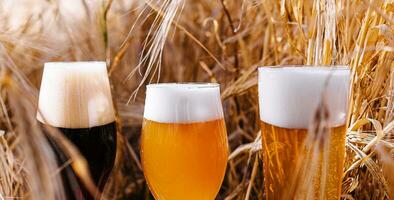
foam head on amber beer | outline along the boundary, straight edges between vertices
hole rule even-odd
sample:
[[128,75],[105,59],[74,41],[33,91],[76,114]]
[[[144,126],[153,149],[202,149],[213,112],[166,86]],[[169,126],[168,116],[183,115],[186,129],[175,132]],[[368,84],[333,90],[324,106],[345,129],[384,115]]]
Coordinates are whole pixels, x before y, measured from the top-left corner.
[[45,64],[42,79],[39,98],[37,119],[43,123],[56,127],[69,128],[88,128],[107,124],[113,122],[115,118],[114,113],[107,70],[105,62],[50,62]]
[[345,124],[346,118],[348,93],[350,80],[349,76],[350,72],[348,68],[343,66],[333,67],[290,67],[263,67],[259,68],[259,94],[260,116],[261,120],[272,125],[284,128],[307,129],[312,120],[315,113],[321,101],[324,93],[325,102],[329,112],[329,117],[328,121],[329,125],[333,127]]
[[220,88],[218,84],[187,84],[189,83],[183,84],[170,83],[168,84],[152,84],[147,86],[147,90],[144,114],[144,118],[153,121],[164,123],[188,123],[209,121],[223,118],[223,114],[220,96]]

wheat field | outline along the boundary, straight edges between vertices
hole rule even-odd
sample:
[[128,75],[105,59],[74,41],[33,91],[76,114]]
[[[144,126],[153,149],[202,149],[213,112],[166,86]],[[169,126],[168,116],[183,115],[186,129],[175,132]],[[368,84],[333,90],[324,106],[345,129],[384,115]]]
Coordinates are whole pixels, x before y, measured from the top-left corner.
[[[139,145],[146,84],[158,82],[220,82],[230,151],[225,178],[217,199],[264,199],[261,147],[257,90],[257,67],[262,66],[291,65],[348,65],[351,69],[351,92],[347,127],[345,175],[342,184],[342,199],[394,199],[394,62],[394,3],[390,0],[0,0],[0,199],[64,199],[64,191],[57,173],[61,170],[56,164],[55,157],[45,137],[47,133],[61,144],[64,150],[72,159],[72,167],[89,189],[94,189],[85,160],[71,143],[55,130],[47,130],[38,125],[36,119],[38,91],[44,63],[51,61],[75,61],[98,60],[107,62],[118,127],[118,144],[116,164],[104,191],[103,199],[153,199],[143,176],[139,154]],[[307,186],[302,180],[295,184]]]

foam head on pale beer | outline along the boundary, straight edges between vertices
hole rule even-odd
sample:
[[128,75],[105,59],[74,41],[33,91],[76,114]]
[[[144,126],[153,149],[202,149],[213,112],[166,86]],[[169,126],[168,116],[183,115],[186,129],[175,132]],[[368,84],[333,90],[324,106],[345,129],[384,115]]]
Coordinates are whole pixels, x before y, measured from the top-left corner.
[[41,122],[55,127],[70,128],[88,128],[108,124],[115,121],[114,112],[110,89],[110,86],[105,62],[50,62],[45,63],[39,98],[37,119]]
[[210,84],[154,84],[147,87],[141,145],[141,153],[143,170],[150,189],[156,199],[185,200],[215,199],[219,190],[225,174],[228,153],[227,144],[227,136],[220,95],[220,89],[218,84]]
[[328,121],[329,125],[333,127],[345,124],[346,118],[348,93],[350,80],[349,79],[349,68],[341,66],[337,67],[288,67],[263,67],[259,68],[259,93],[260,119],[265,122],[276,126],[284,128],[307,129],[312,120],[319,105],[323,97],[326,98],[326,103],[329,113],[329,117]]

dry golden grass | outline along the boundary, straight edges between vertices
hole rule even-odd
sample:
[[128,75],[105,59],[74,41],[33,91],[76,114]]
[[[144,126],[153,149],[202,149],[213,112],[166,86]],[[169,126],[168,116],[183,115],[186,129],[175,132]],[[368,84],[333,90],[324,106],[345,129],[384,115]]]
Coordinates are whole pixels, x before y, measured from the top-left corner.
[[[394,98],[393,48],[394,42],[394,5],[391,1],[375,0],[286,0],[244,0],[240,1],[220,0],[144,0],[98,0],[94,1],[76,0],[18,0],[0,2],[0,131],[0,164],[0,198],[19,197],[30,199],[59,199],[62,194],[52,153],[35,118],[36,101],[43,63],[47,61],[106,60],[109,65],[113,94],[116,103],[119,140],[117,162],[112,178],[105,191],[106,197],[110,199],[149,199],[138,156],[140,131],[144,94],[144,85],[151,81],[169,82],[188,81],[217,82],[221,84],[231,154],[225,180],[218,199],[260,199],[264,197],[258,120],[257,85],[257,67],[265,65],[304,64],[348,64],[352,70],[352,90],[347,141],[347,159],[343,184],[343,197],[347,199],[386,199],[393,198],[394,178],[393,158]],[[54,131],[48,131],[66,146],[67,153],[72,156],[76,170],[86,178],[84,161],[70,144]]]

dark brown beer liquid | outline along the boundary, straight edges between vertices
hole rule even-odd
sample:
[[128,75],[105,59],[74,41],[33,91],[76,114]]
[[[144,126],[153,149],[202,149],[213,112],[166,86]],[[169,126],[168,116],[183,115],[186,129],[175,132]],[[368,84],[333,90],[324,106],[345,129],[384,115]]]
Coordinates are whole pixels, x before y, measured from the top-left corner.
[[[105,125],[88,128],[58,128],[78,149],[88,162],[90,172],[94,182],[100,191],[102,191],[113,167],[116,155],[116,126],[115,122],[113,122]],[[96,198],[89,193],[72,169],[70,165],[67,165],[61,172],[66,195],[68,199],[87,200]],[[53,140],[49,139],[50,142],[57,156],[59,166],[63,166],[69,159],[60,148]],[[97,200],[100,198],[95,195]]]

